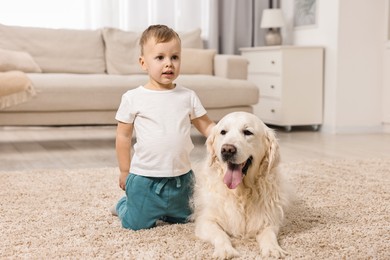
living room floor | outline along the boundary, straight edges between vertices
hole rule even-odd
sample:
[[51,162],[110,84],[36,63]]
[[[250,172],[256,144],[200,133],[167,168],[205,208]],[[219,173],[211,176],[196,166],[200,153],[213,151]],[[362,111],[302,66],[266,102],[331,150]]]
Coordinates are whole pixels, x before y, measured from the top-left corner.
[[[112,167],[117,167],[115,149],[115,126],[89,126],[85,127],[77,126],[75,127],[0,127],[0,171],[12,171],[38,169],[73,168],[89,168]],[[293,130],[287,133],[281,129],[276,129],[277,137],[279,141],[282,162],[295,162],[313,159],[351,159],[386,158],[390,157],[390,134],[329,134],[303,129]],[[205,138],[194,132],[193,139],[195,147],[191,155],[194,161],[198,160],[205,155]]]

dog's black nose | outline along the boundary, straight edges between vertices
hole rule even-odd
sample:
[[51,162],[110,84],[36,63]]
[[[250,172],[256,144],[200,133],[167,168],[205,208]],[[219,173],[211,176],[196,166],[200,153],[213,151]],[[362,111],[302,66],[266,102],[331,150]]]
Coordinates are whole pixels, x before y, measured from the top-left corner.
[[230,159],[236,154],[237,150],[235,146],[228,144],[224,144],[221,149],[221,153],[222,157],[225,161]]

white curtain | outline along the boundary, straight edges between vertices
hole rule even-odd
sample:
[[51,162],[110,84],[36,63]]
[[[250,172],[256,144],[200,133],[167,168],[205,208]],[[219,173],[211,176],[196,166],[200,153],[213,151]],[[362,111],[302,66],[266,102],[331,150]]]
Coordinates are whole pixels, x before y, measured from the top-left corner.
[[0,0],[0,24],[37,27],[56,28],[70,28],[81,29],[85,28],[87,21],[85,16],[86,12],[85,7],[86,0],[11,0]]
[[212,8],[217,0],[33,0],[0,0],[0,23],[11,25],[57,28],[86,29],[97,29],[103,27],[113,27],[128,30],[143,31],[148,25],[160,23],[168,25],[178,31],[186,31],[201,27],[204,38],[208,38],[210,18],[214,17],[217,10]]
[[189,31],[200,27],[202,31],[202,38],[207,39],[211,38],[209,34],[213,32],[213,26],[210,26],[210,22],[216,22],[215,18],[217,11],[216,6],[217,0],[149,0],[85,0],[87,15],[87,28],[94,29],[104,27],[113,27],[125,30],[142,31],[152,24],[164,24],[171,27],[177,31]]

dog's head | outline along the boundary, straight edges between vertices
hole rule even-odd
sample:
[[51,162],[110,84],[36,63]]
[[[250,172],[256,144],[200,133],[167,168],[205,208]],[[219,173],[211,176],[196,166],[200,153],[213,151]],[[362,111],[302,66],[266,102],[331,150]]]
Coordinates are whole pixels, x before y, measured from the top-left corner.
[[279,158],[278,144],[276,140],[274,132],[265,125],[259,118],[252,114],[244,112],[235,112],[227,115],[218,122],[207,139],[206,143],[209,155],[209,160],[210,166],[217,162],[224,167],[224,182],[229,189],[234,189],[239,186],[246,174],[267,174],[278,164]]

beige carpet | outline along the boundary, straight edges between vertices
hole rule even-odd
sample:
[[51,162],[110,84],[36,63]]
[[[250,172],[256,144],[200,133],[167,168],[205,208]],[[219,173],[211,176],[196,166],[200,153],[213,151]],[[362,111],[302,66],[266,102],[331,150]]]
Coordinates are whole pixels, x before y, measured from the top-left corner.
[[[136,259],[209,259],[213,250],[211,246],[196,239],[193,234],[194,224],[176,225],[162,225],[153,229],[136,232],[122,229],[118,219],[108,214],[108,209],[122,194],[117,185],[117,170],[110,168],[105,169],[48,170],[25,172],[0,172],[0,258],[51,259],[55,258],[84,259],[96,258],[107,259],[117,258]],[[359,161],[311,161],[282,165],[283,170],[289,175],[296,188],[296,201],[290,212],[279,237],[281,246],[290,252],[289,259],[390,259],[390,160],[373,160]],[[234,244],[241,254],[240,259],[259,259],[257,244],[253,241],[234,240]]]

